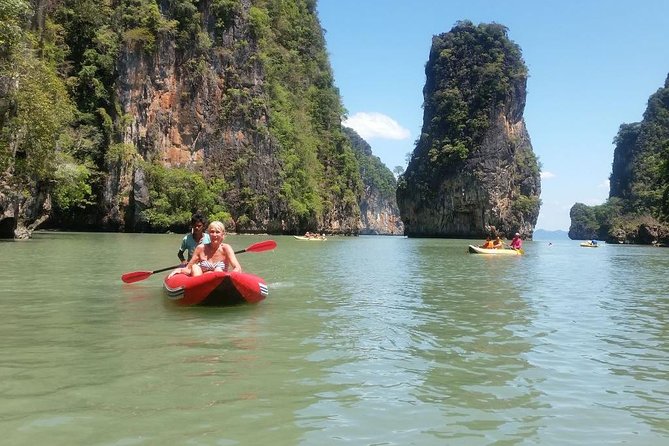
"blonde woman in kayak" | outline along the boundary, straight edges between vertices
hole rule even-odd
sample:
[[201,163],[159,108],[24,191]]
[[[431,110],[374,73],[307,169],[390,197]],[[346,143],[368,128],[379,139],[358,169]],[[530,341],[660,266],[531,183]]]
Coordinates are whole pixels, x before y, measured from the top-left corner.
[[198,245],[195,250],[191,259],[186,267],[175,269],[170,275],[182,273],[195,277],[210,271],[223,271],[242,272],[241,266],[236,258],[234,251],[230,245],[223,243],[225,236],[225,228],[222,222],[218,221],[212,221],[207,229],[211,243],[205,245]]

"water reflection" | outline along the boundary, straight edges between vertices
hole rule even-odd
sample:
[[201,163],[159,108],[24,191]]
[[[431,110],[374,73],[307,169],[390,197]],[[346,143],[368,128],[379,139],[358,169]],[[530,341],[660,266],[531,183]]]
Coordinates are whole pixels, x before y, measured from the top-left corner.
[[[601,442],[602,432],[583,420],[591,419],[593,411],[610,422],[606,435],[621,442],[626,441],[636,444],[646,444],[653,435],[629,418],[645,411],[658,417],[658,401],[647,403],[633,395],[649,390],[653,393],[659,389],[657,383],[649,385],[634,378],[628,379],[645,354],[652,353],[652,344],[644,340],[636,351],[629,341],[629,335],[635,333],[649,334],[648,327],[632,327],[634,316],[625,302],[634,301],[635,292],[634,275],[643,276],[653,269],[653,260],[643,256],[631,262],[619,258],[619,254],[634,252],[629,247],[605,246],[597,250],[581,250],[572,243],[561,243],[548,250],[540,245],[535,253],[536,259],[528,268],[529,277],[523,282],[532,285],[523,292],[523,296],[537,309],[532,324],[534,331],[544,333],[527,358],[544,378],[539,386],[543,398],[552,410],[538,412],[548,417],[557,410],[569,408],[569,412],[548,424],[541,432],[541,439],[561,438],[562,444],[583,444],[583,441]],[[641,420],[655,425],[651,428],[667,429],[666,419],[658,424],[650,417]],[[667,369],[656,362],[651,368],[658,370]],[[652,302],[657,300],[651,294],[645,294]],[[629,429],[630,425],[636,425],[634,432]]]
[[[490,432],[503,432],[506,439],[518,441],[535,434],[537,426],[530,421],[536,417],[522,415],[537,409],[541,403],[537,401],[538,392],[532,385],[524,355],[533,346],[523,334],[532,317],[531,313],[514,286],[516,271],[523,267],[521,257],[501,258],[461,254],[453,252],[440,262],[433,257],[421,256],[428,261],[416,264],[413,275],[423,275],[421,290],[424,297],[420,312],[422,323],[419,333],[431,341],[416,348],[413,354],[431,366],[424,373],[424,382],[415,392],[421,401],[438,408],[443,420],[427,430],[437,438],[470,442],[485,438]],[[509,419],[509,413],[517,413]]]
[[612,250],[609,262],[618,271],[634,272],[612,276],[612,287],[616,292],[609,295],[605,303],[611,314],[611,329],[598,336],[605,345],[604,354],[597,360],[607,367],[610,373],[619,378],[620,384],[616,389],[609,390],[616,395],[616,401],[611,403],[611,407],[633,414],[655,431],[669,433],[669,415],[664,409],[669,398],[669,391],[665,388],[669,372],[669,325],[669,299],[662,297],[669,282],[660,280],[669,268],[669,260],[662,250],[651,248],[621,249],[617,247]]
[[[433,442],[440,438],[481,437],[483,431],[504,430],[508,436],[528,437],[535,429],[527,429],[527,419],[511,423],[505,420],[505,415],[491,416],[496,409],[533,409],[537,407],[536,391],[524,383],[527,364],[521,355],[532,346],[513,332],[529,322],[526,307],[508,279],[518,265],[515,259],[475,258],[466,254],[466,246],[452,241],[395,239],[382,244],[363,238],[354,251],[349,247],[332,256],[332,264],[324,265],[333,271],[325,289],[321,290],[321,298],[330,305],[318,315],[324,320],[324,333],[312,340],[318,347],[310,360],[319,362],[325,373],[320,384],[330,390],[318,394],[319,401],[300,412],[300,416],[309,420],[309,426],[320,428],[307,441],[325,437],[337,438],[342,429],[352,433],[363,429],[367,422],[390,429],[368,438],[370,443],[391,440],[400,443],[416,441]],[[364,281],[357,271],[364,264]],[[467,407],[467,415],[462,415],[462,407]]]

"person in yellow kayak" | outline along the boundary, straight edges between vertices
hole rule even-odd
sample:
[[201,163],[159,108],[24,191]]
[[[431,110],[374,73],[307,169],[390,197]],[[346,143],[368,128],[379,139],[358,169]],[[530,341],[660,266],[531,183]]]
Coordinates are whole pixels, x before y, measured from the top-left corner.
[[487,239],[486,240],[483,245],[479,246],[482,248],[487,249],[494,249],[493,242],[490,236],[489,236],[485,238]]
[[493,242],[493,248],[496,249],[504,249],[504,243],[501,239],[499,235],[498,234]]
[[512,249],[517,250],[521,250],[522,248],[522,240],[519,233],[515,233],[515,235],[513,239],[512,240],[511,245],[510,245]]

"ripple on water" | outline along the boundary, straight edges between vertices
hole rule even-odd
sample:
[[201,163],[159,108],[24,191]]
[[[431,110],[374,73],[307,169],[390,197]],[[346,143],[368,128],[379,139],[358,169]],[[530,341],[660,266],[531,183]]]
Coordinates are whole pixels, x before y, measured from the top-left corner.
[[[354,444],[664,444],[669,436],[668,352],[666,279],[667,251],[609,246],[587,251],[573,244],[526,242],[526,255],[504,259],[466,254],[468,241],[371,237],[339,238],[331,243],[309,244],[281,237],[276,252],[245,257],[244,267],[267,278],[271,295],[259,305],[225,308],[182,308],[165,301],[158,278],[124,287],[117,278],[151,252],[157,265],[170,264],[179,236],[94,234],[68,238],[64,243],[46,246],[11,244],[1,249],[22,250],[17,262],[0,271],[1,305],[0,346],[3,350],[0,425],[9,444],[78,443],[122,444],[139,438],[145,443],[201,442],[223,444],[331,444],[335,438]],[[79,265],[86,278],[64,276],[47,282],[41,277],[18,288],[12,280],[20,269],[42,260],[51,274],[78,267],[62,258],[62,252],[92,253],[88,243],[76,244],[78,240],[95,240],[95,251],[105,253],[100,265]],[[229,240],[235,246],[248,246],[248,238]]]

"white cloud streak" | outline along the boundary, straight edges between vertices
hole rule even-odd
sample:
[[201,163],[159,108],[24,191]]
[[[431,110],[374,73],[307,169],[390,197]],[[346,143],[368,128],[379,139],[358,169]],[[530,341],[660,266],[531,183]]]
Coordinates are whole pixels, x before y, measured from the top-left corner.
[[556,176],[556,175],[550,172],[546,171],[542,171],[541,174],[541,179],[546,179],[555,178]]
[[400,140],[408,139],[411,136],[409,130],[403,127],[397,122],[388,116],[381,113],[373,112],[368,113],[364,112],[358,112],[344,121],[343,125],[351,128],[357,132],[363,139],[367,140],[375,138],[383,139]]

